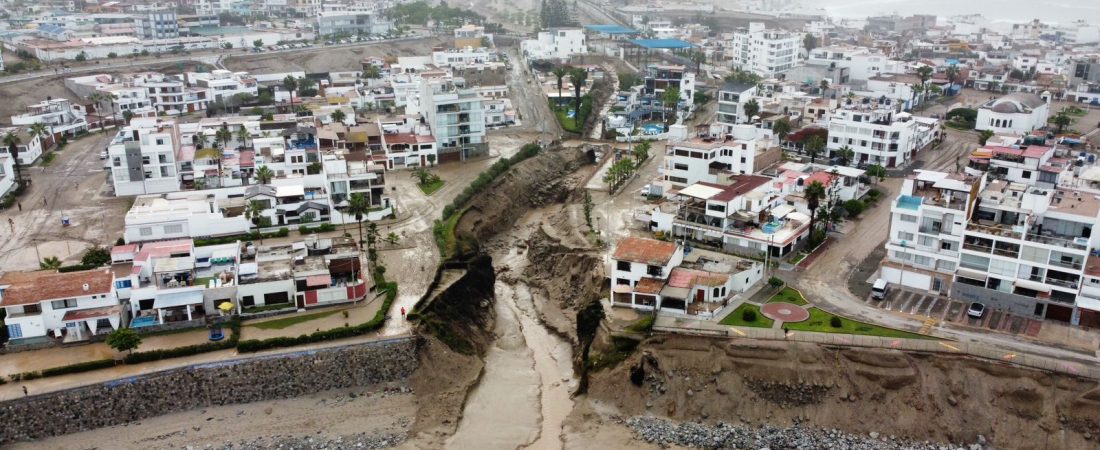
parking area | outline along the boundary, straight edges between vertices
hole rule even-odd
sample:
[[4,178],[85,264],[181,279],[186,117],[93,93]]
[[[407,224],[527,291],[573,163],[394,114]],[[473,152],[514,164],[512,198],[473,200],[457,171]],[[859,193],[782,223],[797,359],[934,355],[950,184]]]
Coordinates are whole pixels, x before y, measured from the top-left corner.
[[1037,336],[1042,326],[1042,321],[1016,315],[1001,310],[987,309],[980,319],[967,315],[968,304],[964,302],[926,293],[897,289],[892,289],[884,300],[874,300],[869,295],[864,298],[865,302],[881,309],[900,312],[923,317],[936,321],[943,321],[1012,334],[1021,334],[1033,337]]

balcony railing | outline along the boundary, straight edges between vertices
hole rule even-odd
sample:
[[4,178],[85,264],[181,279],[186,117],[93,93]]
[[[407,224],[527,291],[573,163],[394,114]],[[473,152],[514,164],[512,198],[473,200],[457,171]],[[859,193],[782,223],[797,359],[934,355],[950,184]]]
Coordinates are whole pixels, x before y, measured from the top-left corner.
[[1043,243],[1043,244],[1052,245],[1075,250],[1087,250],[1087,245],[1076,242],[1072,240],[1050,236],[1045,236],[1033,233],[1030,233],[1025,236],[1025,240],[1032,242]]
[[1017,239],[1021,239],[1021,234],[1012,230],[1009,226],[1000,224],[994,225],[984,225],[975,222],[971,222],[967,224],[966,230],[970,231],[974,231],[992,235]]
[[1078,282],[1074,281],[1056,279],[1052,278],[1047,278],[1045,282],[1052,285],[1059,286],[1072,289],[1078,289]]
[[985,253],[990,253],[993,249],[992,247],[975,244],[968,243],[964,242],[963,245],[963,249],[980,252]]
[[1073,269],[1081,269],[1083,265],[1079,262],[1073,261],[1064,261],[1052,259],[1048,261],[1048,264],[1061,267]]

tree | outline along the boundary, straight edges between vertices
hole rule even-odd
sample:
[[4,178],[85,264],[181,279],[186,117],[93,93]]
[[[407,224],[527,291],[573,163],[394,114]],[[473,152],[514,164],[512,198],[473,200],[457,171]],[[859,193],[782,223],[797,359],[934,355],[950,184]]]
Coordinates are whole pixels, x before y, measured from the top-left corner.
[[108,335],[105,342],[112,348],[120,352],[125,351],[131,354],[134,349],[138,348],[142,341],[142,337],[137,332],[131,328],[119,328]]
[[666,110],[671,110],[674,114],[674,121],[675,119],[675,115],[678,110],[678,105],[680,101],[681,91],[677,88],[671,87],[666,89],[662,95],[662,103],[666,106]]
[[988,140],[994,136],[994,132],[990,130],[984,130],[979,133],[978,141],[980,145],[984,146]]
[[588,73],[587,69],[583,68],[575,68],[570,71],[570,79],[574,86],[575,94],[575,116],[578,120],[581,120],[581,91],[587,81]]
[[593,204],[591,196],[589,191],[585,189],[583,200],[583,211],[586,224],[588,226],[589,230],[593,230],[592,221],[592,217],[591,213],[593,208]]
[[808,32],[803,39],[803,46],[808,53],[812,51],[813,49],[817,48],[819,44],[816,36]]
[[1055,117],[1051,119],[1051,122],[1057,125],[1057,129],[1056,133],[1061,134],[1066,126],[1070,125],[1072,121],[1071,117],[1064,111],[1060,111]]
[[743,107],[746,118],[746,123],[751,123],[753,117],[759,113],[760,109],[759,103],[753,98],[746,102]]
[[[228,128],[227,124],[223,123],[223,126],[215,132],[215,136],[216,142],[221,142],[223,150],[228,147],[229,143],[233,136],[233,133]],[[217,151],[215,154],[215,159],[218,167],[218,171],[217,175],[218,179],[218,187],[222,187],[222,178],[223,174],[222,157],[223,151]]]
[[128,124],[133,119],[134,115],[134,113],[130,110],[124,110],[122,114],[124,121]]
[[820,89],[823,96],[827,91],[830,87],[829,81],[826,79],[821,79],[819,85]]
[[372,64],[367,67],[362,74],[364,78],[371,79],[377,79],[381,78],[381,73],[380,69]]
[[850,165],[855,155],[854,149],[846,145],[841,148],[837,150],[836,155],[844,161],[844,165]]
[[386,241],[392,245],[397,245],[400,239],[400,236],[394,232],[390,232],[386,237]]
[[264,165],[256,169],[255,176],[259,184],[269,184],[274,177],[274,173],[268,166]]
[[39,138],[43,148],[46,148],[45,139],[46,137],[51,135],[49,128],[45,123],[40,122],[36,122],[29,127],[29,135]]
[[804,194],[811,217],[810,228],[811,238],[812,238],[816,230],[817,211],[820,206],[821,200],[825,198],[826,194],[825,187],[820,181],[815,181],[805,188]]
[[948,94],[950,94],[950,88],[953,87],[956,81],[960,75],[960,69],[955,65],[951,65],[946,68],[945,74],[949,82],[948,86],[949,90]]
[[372,222],[368,224],[367,231],[366,243],[368,250],[368,259],[372,265],[376,262],[377,254],[377,245],[379,237],[378,228],[376,223]]
[[933,73],[933,68],[929,66],[923,66],[917,69],[917,74],[921,85],[925,92],[924,100],[926,99],[928,90],[926,85],[931,78]]
[[81,263],[82,265],[99,267],[100,266],[106,265],[111,263],[111,257],[110,250],[105,247],[96,246],[86,250],[82,256]]
[[62,263],[58,257],[52,256],[47,256],[40,261],[40,269],[45,270],[55,270],[61,267]]
[[360,245],[364,242],[363,238],[362,221],[365,216],[368,212],[370,207],[367,197],[360,193],[352,193],[348,200],[347,213],[354,216],[358,224],[360,239]]
[[9,154],[13,160],[13,166],[15,173],[15,178],[17,182],[21,180],[21,171],[19,161],[18,163],[19,150],[18,146],[22,144],[21,138],[13,131],[8,131],[3,138],[3,144],[7,146]]
[[816,157],[826,148],[826,142],[821,136],[815,135],[807,139],[804,145],[806,152],[811,158],[811,164],[816,163]]
[[333,111],[330,115],[330,118],[335,122],[343,123],[344,119],[346,118],[346,114],[341,110],[335,110],[337,111]]
[[781,147],[784,141],[791,131],[791,123],[787,117],[782,117],[774,122],[772,128],[773,133],[779,139]]
[[75,57],[75,61],[82,62],[87,60],[87,54],[83,51]]
[[886,169],[882,165],[876,164],[867,168],[865,174],[872,179],[873,182],[879,182],[884,181],[887,175]]
[[263,204],[257,200],[251,200],[246,205],[244,213],[245,217],[255,226],[261,245],[262,243],[263,235],[260,229],[261,220],[263,216],[262,214],[265,209]]
[[235,135],[236,139],[240,142],[242,146],[247,146],[248,139],[250,138],[250,134],[246,127],[243,124],[238,126]]
[[298,86],[297,79],[291,75],[287,75],[281,82],[282,87],[288,91],[290,96],[290,102],[293,106],[294,100],[294,94]]
[[649,141],[642,141],[633,147],[631,151],[633,158],[640,163],[648,159],[648,154],[651,149],[651,145]]
[[570,68],[563,66],[556,66],[551,72],[556,78],[558,91],[558,95],[557,102],[555,106],[560,106],[562,96],[562,92],[564,81],[564,77],[570,73]]
[[105,131],[105,124],[102,119],[102,115],[99,109],[100,103],[108,97],[104,96],[105,95],[98,91],[88,94],[87,100],[90,104],[94,106],[95,111],[101,118],[100,123],[101,131]]
[[254,48],[259,49],[264,46],[262,45],[264,44],[262,39],[255,39],[252,44]]
[[[917,98],[922,98],[922,92],[924,91],[924,87],[919,84],[913,84],[911,87],[911,91],[913,95],[914,104]],[[914,109],[911,106],[910,109]]]

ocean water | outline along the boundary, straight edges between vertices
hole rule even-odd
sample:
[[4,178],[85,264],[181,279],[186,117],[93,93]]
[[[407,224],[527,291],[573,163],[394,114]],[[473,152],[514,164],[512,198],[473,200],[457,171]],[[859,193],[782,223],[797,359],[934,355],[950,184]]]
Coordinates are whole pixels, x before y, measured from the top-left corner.
[[981,14],[993,22],[1026,22],[1036,18],[1044,22],[1069,23],[1082,18],[1093,24],[1100,24],[1100,0],[923,0],[919,1],[907,0],[803,0],[803,4],[810,7],[824,8],[830,16],[845,17],[861,17],[883,15],[895,13],[900,15],[925,14],[934,14],[941,17],[965,14]]

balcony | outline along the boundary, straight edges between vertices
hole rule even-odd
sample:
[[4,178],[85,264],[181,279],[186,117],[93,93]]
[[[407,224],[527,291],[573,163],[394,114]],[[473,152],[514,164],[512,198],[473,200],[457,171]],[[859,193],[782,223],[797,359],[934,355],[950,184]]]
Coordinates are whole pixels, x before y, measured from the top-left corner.
[[1065,280],[1053,278],[1046,278],[1045,283],[1056,286],[1072,289],[1078,289],[1078,281]]
[[966,230],[1015,239],[1021,239],[1022,233],[1013,231],[1010,226],[1001,224],[984,225],[976,221],[972,221],[967,224]]
[[1027,241],[1045,244],[1069,249],[1081,251],[1087,250],[1087,238],[1084,242],[1080,242],[1062,237],[1058,237],[1053,235],[1043,235],[1035,233],[1029,233],[1023,237]]
[[992,252],[993,247],[972,243],[963,242],[962,248],[966,250],[974,251],[988,254]]
[[1082,269],[1082,263],[1077,261],[1072,261],[1056,260],[1052,259],[1048,261],[1049,265],[1078,270]]

